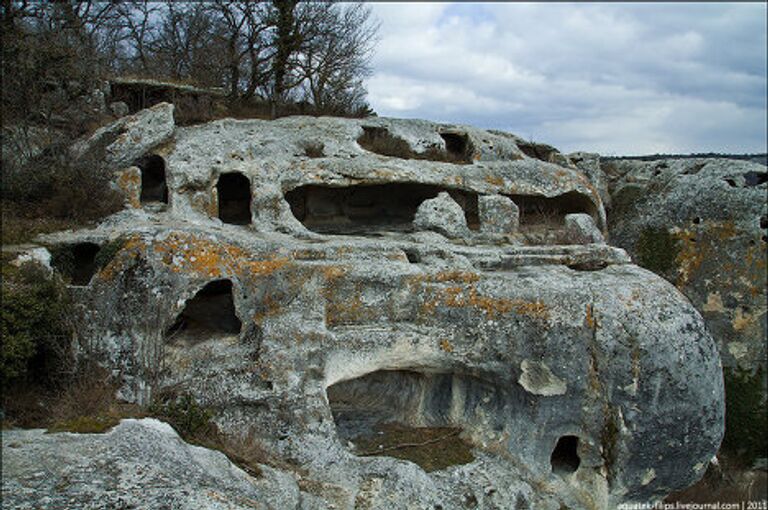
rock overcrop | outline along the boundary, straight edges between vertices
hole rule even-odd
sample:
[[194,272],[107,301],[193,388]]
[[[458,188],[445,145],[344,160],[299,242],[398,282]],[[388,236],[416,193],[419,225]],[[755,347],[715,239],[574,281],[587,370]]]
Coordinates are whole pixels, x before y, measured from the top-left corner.
[[[159,459],[153,475],[179,479],[169,497],[187,506],[183,487],[210,487],[232,507],[254,498],[267,508],[613,508],[621,502],[652,502],[701,478],[723,435],[723,385],[719,354],[700,314],[672,284],[632,263],[625,251],[605,243],[606,215],[595,175],[587,178],[570,159],[548,146],[526,144],[512,135],[461,126],[382,118],[356,119],[292,117],[271,121],[229,119],[181,128],[139,149],[110,144],[109,161],[118,165],[117,183],[126,194],[126,209],[92,229],[46,235],[38,241],[58,250],[88,242],[109,251],[75,293],[84,312],[78,343],[121,378],[120,398],[145,405],[163,391],[186,395],[210,410],[223,434],[255,433],[269,456],[290,460],[296,471],[270,471],[267,480],[251,480],[213,454],[193,451],[189,475]],[[64,445],[56,455],[98,459],[132,432],[164,458],[189,448],[166,435],[149,434],[145,422],[124,422],[110,434],[90,440],[77,436],[13,432],[32,449]],[[391,448],[408,449],[398,437],[420,437],[417,447],[429,447],[430,465],[449,466],[426,471],[417,457],[387,456]],[[106,486],[121,494],[132,466],[126,460],[115,468],[99,467],[97,473],[114,473]],[[27,475],[20,459],[6,465],[3,476],[23,485]],[[51,497],[62,472],[38,486],[37,498]],[[162,489],[129,499],[139,506],[151,504]],[[388,155],[370,152],[357,141],[375,139]],[[92,488],[78,492],[77,505],[100,493]],[[472,455],[453,455],[441,445],[470,448]],[[382,434],[379,451],[357,448]],[[217,469],[198,471],[201,462],[215,464]],[[29,490],[22,502],[39,501]],[[85,444],[101,445],[89,454]]]

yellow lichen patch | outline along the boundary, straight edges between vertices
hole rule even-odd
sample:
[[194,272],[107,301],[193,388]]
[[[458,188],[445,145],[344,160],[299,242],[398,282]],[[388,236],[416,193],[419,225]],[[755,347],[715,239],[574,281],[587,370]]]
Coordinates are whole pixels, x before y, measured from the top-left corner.
[[495,186],[501,187],[504,185],[504,181],[502,177],[497,175],[488,175],[484,177],[484,179],[487,183],[492,185]]
[[326,325],[333,326],[348,324],[354,324],[373,320],[376,316],[374,309],[365,305],[362,300],[359,293],[356,289],[351,298],[345,301],[329,300],[326,304]]
[[478,274],[470,272],[457,270],[451,271],[442,271],[428,277],[428,281],[437,282],[459,282],[467,284],[476,282],[481,278]]
[[141,208],[140,200],[141,176],[140,171],[132,167],[121,172],[118,178],[117,183],[118,186],[128,199],[128,202],[132,208]]
[[441,305],[453,308],[473,308],[483,311],[488,318],[512,312],[537,319],[549,320],[549,309],[542,301],[528,301],[516,299],[498,298],[483,296],[473,287],[466,288],[453,286],[438,290],[436,299],[424,302],[423,311],[431,314],[437,306]]
[[453,351],[453,347],[450,342],[446,339],[442,339],[440,342],[440,348],[444,351],[448,353],[454,352]]
[[675,233],[675,237],[679,240],[680,249],[676,258],[678,269],[678,276],[676,282],[677,289],[682,289],[687,285],[694,273],[698,270],[705,259],[705,251],[696,240],[693,233],[687,229],[681,229]]
[[326,280],[330,281],[335,280],[343,276],[347,273],[347,269],[342,266],[323,266],[320,270]]
[[282,268],[288,263],[288,259],[256,260],[250,260],[247,252],[240,247],[224,244],[208,239],[200,238],[184,233],[173,233],[165,239],[154,243],[153,248],[156,254],[160,256],[162,261],[169,266],[172,271],[182,273],[192,273],[202,277],[218,277],[224,274],[230,274],[243,272],[262,276],[270,274]]
[[597,322],[594,316],[593,304],[586,304],[586,312],[585,323],[589,329],[596,329],[597,325]]
[[734,330],[740,332],[748,328],[754,327],[758,324],[758,320],[760,316],[766,313],[764,309],[751,314],[749,313],[743,312],[741,308],[737,308],[732,321],[732,326]]
[[142,252],[146,250],[146,246],[139,235],[133,235],[128,238],[120,251],[120,256],[116,256],[98,273],[98,277],[103,280],[110,281],[118,274],[124,270],[125,266],[125,261],[134,259]]
[[723,302],[721,296],[717,291],[713,293],[709,293],[707,297],[707,302],[702,306],[702,310],[706,312],[724,312],[725,310]]
[[280,312],[280,305],[277,299],[276,299],[268,292],[260,301],[260,309],[253,317],[254,321],[258,323],[262,322],[264,318],[275,315]]
[[218,193],[216,188],[213,188],[210,193],[210,197],[207,203],[207,212],[210,217],[217,217],[219,213],[218,198]]

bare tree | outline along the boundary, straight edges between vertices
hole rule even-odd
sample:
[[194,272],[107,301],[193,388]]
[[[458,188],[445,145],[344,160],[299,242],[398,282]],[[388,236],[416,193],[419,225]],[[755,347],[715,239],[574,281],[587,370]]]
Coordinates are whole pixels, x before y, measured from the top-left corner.
[[364,107],[366,94],[362,80],[371,74],[370,61],[379,25],[371,21],[370,9],[362,4],[358,3],[353,5],[324,4],[321,12],[314,18],[314,22],[307,27],[307,34],[304,38],[301,54],[297,57],[297,67],[307,92],[316,108],[329,113],[347,112]]

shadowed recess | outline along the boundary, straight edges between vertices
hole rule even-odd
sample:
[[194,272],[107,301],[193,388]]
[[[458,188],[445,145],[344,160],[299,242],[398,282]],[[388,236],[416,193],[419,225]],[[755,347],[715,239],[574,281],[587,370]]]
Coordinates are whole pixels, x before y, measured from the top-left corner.
[[238,334],[241,329],[241,322],[236,315],[232,293],[232,282],[228,280],[215,280],[207,284],[188,301],[174,323],[166,332],[166,339],[191,343],[204,340],[213,335],[229,335]]
[[135,161],[133,164],[141,170],[141,190],[140,199],[141,203],[154,202],[168,203],[168,192],[166,180],[165,161],[161,156],[155,155],[147,155]]
[[391,183],[385,184],[336,187],[313,185],[301,186],[285,193],[285,197],[289,204],[293,215],[308,229],[319,233],[334,234],[356,234],[361,235],[383,231],[408,232],[413,231],[412,222],[419,206],[423,201],[436,197],[441,191],[447,191],[456,202],[463,208],[468,227],[472,229],[479,229],[479,223],[476,193],[419,183]]
[[246,225],[251,223],[251,191],[249,179],[239,172],[234,172],[230,173],[225,173],[220,176],[217,183],[217,187],[219,210],[219,217],[222,222],[237,225]]
[[560,474],[566,474],[575,472],[578,468],[581,462],[577,452],[578,448],[579,440],[578,436],[567,435],[559,438],[551,456],[551,464],[553,473]]
[[402,370],[379,370],[354,379],[338,382],[327,389],[328,399],[339,437],[344,443],[351,442],[357,455],[386,455],[413,461],[428,471],[473,461],[471,447],[464,435],[464,431],[482,429],[500,432],[507,421],[505,417],[516,406],[510,394],[494,384],[466,374],[421,372]]

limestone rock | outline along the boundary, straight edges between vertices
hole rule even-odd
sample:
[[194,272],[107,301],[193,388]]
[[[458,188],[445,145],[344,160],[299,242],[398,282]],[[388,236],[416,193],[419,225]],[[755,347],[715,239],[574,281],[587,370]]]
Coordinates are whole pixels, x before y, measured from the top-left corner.
[[414,219],[414,227],[418,229],[428,230],[432,230],[451,238],[458,238],[466,235],[468,230],[463,209],[451,197],[447,192],[440,192],[436,198],[425,200],[417,209]]
[[3,509],[54,508],[61,509],[168,508],[192,510],[298,508],[299,490],[293,477],[262,466],[262,478],[254,478],[232,464],[224,454],[184,443],[169,425],[153,419],[125,420],[106,434],[47,434],[42,430],[2,431]]
[[121,117],[125,116],[129,114],[129,107],[125,102],[121,101],[116,101],[118,102],[113,102],[109,104],[109,109],[112,114],[116,117]]
[[566,235],[568,240],[572,243],[579,244],[604,243],[605,241],[602,234],[595,225],[592,217],[586,214],[567,214],[565,218]]
[[479,219],[481,231],[493,234],[505,234],[514,233],[518,230],[520,213],[519,209],[512,200],[501,195],[485,195],[478,198]]
[[685,159],[644,162],[628,160],[607,162],[604,166],[610,181],[613,200],[609,228],[612,242],[626,249],[637,262],[665,277],[684,293],[701,312],[720,349],[724,365],[753,371],[760,367],[766,372],[766,295],[765,276],[768,227],[768,206],[765,199],[768,188],[768,173],[763,165],[745,161],[714,159]]
[[[167,208],[145,205],[115,214],[93,229],[42,235],[37,241],[51,247],[122,242],[99,267],[76,293],[83,315],[78,341],[121,378],[120,396],[147,405],[158,392],[173,388],[216,412],[215,421],[226,434],[256,430],[264,447],[299,466],[301,499],[310,508],[463,508],[615,508],[620,502],[652,502],[699,479],[723,435],[723,387],[719,356],[698,312],[678,290],[661,278],[632,264],[624,250],[603,244],[563,244],[567,214],[584,213],[602,230],[606,215],[596,187],[564,157],[539,146],[530,158],[512,135],[460,126],[384,118],[354,119],[291,117],[273,121],[228,119],[175,129],[165,149],[140,170],[144,193],[151,167],[158,170],[151,185],[167,185]],[[420,458],[377,455],[380,436],[392,422],[410,434],[450,430],[451,449],[438,441],[430,455],[445,464],[431,471]],[[489,219],[487,195],[514,202],[521,214],[517,233],[495,236],[481,230]],[[390,141],[386,150],[371,144],[368,132]]]
[[155,147],[167,141],[172,135],[174,130],[173,105],[166,103],[161,103],[153,107],[142,111],[134,115],[123,117],[106,126],[99,129],[90,137],[75,144],[71,149],[71,154],[75,159],[88,158],[92,161],[102,161],[109,169],[121,169],[130,165],[133,161],[142,156]]

